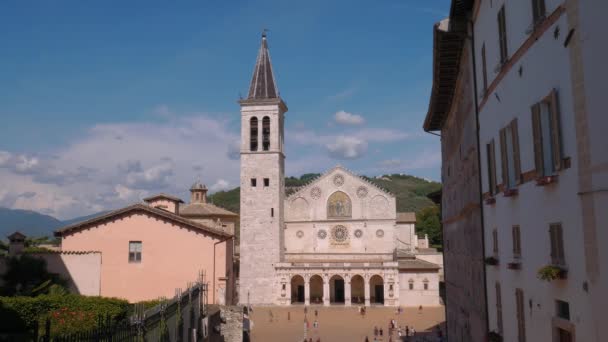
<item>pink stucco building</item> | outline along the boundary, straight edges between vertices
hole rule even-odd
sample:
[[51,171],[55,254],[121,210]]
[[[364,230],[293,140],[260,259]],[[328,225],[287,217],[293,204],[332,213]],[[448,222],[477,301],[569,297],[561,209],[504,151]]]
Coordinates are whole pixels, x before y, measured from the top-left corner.
[[[208,203],[206,199],[207,187],[197,182],[192,188],[192,202],[186,205],[181,199],[169,195],[161,194],[144,199],[144,203],[135,204],[58,230],[55,234],[62,238],[62,251],[97,251],[101,253],[100,284],[100,296],[124,298],[132,302],[173,296],[177,288],[186,288],[187,283],[196,281],[200,272],[205,272],[209,288],[208,299],[210,303],[229,303],[233,301],[234,288],[233,261],[233,241],[234,223],[238,219],[237,215]],[[187,208],[186,212],[197,212],[197,215],[185,217],[179,214]]]

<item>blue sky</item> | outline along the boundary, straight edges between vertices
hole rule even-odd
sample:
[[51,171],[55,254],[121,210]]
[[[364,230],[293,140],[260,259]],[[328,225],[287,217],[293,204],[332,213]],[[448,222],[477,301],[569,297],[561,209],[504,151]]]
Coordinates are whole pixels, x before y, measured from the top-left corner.
[[12,1],[4,3],[0,18],[0,142],[0,206],[38,210],[63,218],[118,207],[154,192],[170,192],[184,197],[190,184],[198,177],[215,190],[238,186],[238,161],[233,157],[239,129],[238,94],[246,94],[263,28],[269,29],[268,37],[275,75],[281,95],[290,108],[286,118],[287,174],[292,175],[322,171],[340,163],[361,174],[406,173],[439,180],[440,158],[439,138],[422,133],[421,125],[427,109],[432,73],[432,26],[448,14],[449,0],[339,1],[271,1],[264,1],[40,1]]

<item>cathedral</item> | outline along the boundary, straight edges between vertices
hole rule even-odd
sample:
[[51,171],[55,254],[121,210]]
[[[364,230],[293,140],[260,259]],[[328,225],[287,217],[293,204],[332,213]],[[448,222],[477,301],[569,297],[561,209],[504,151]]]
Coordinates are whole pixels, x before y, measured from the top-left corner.
[[272,67],[266,35],[262,35],[262,39],[247,97],[239,101],[241,108],[240,185],[240,274],[238,282],[239,303],[249,305],[291,305],[295,304],[342,305],[429,306],[442,304],[439,294],[439,284],[442,272],[442,255],[428,246],[428,238],[415,235],[415,213],[397,213],[396,197],[341,166],[334,167],[307,185],[287,196],[285,192],[284,116],[288,109],[279,94]]

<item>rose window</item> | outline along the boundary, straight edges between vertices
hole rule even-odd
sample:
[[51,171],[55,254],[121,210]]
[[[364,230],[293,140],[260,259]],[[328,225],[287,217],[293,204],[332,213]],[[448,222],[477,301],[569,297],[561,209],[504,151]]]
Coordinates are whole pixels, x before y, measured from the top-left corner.
[[332,235],[332,239],[337,242],[343,242],[347,240],[348,238],[348,229],[344,226],[338,225],[333,228],[331,233]]
[[325,239],[327,235],[327,232],[324,230],[319,230],[317,235],[318,235],[319,240],[320,239]]

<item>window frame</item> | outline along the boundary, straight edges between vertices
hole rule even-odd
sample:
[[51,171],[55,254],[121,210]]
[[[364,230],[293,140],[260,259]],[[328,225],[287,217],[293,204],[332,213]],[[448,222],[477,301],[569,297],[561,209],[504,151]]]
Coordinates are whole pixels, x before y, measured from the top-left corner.
[[270,186],[270,182],[269,178],[263,178],[263,185],[264,187],[268,187]]
[[259,123],[257,117],[254,116],[250,118],[249,123],[250,146],[250,151],[254,152],[258,151],[259,147],[258,135],[259,129]]
[[481,50],[482,68],[482,75],[483,95],[485,96],[487,92],[488,88],[488,82],[487,65],[487,61],[486,50],[485,41],[484,43],[483,41]]
[[521,288],[516,288],[515,292],[516,300],[516,316],[517,322],[518,342],[526,342],[525,316],[525,308],[524,293]]
[[[546,177],[556,175],[563,167],[563,142],[561,126],[561,119],[558,94],[556,89],[552,89],[551,93],[531,107],[532,117],[532,128],[534,148],[534,158],[537,177]],[[548,115],[549,124],[547,133],[543,130],[542,119],[542,115]],[[548,156],[551,156],[551,170],[546,169],[545,163]],[[549,147],[545,145],[546,141],[548,135]],[[548,109],[547,112],[543,112],[543,106]],[[547,147],[552,151],[547,152]]]
[[554,265],[565,266],[565,255],[563,235],[563,227],[561,223],[552,223],[549,228],[550,242],[550,251],[551,263]]
[[250,181],[250,186],[253,187],[257,187],[257,178],[251,178]]
[[513,258],[516,259],[520,259],[522,254],[521,251],[521,229],[519,225],[513,225],[512,228],[512,238]]
[[495,143],[494,139],[491,139],[489,143],[486,145],[487,163],[489,194],[494,195],[498,192],[497,191],[496,164]]
[[269,116],[264,116],[262,120],[262,150],[265,151],[269,151],[271,146],[270,139],[270,129],[271,121]]
[[493,244],[493,253],[496,257],[499,253],[498,234],[498,231],[495,227],[492,232]]
[[518,122],[516,117],[506,126],[500,130],[501,160],[502,178],[502,182],[505,190],[514,189],[521,184],[522,173],[521,168],[520,153],[518,131]]
[[501,66],[505,64],[508,60],[508,44],[507,40],[506,19],[506,14],[505,5],[503,4],[499,10],[497,15],[498,29],[499,50],[500,62]]
[[[128,248],[128,259],[129,263],[141,263],[143,258],[142,259],[143,249],[143,244],[141,240],[131,240],[133,241],[129,241]],[[139,247],[139,251],[135,250],[132,250],[131,246],[136,246],[138,245]]]
[[546,7],[545,0],[531,0],[532,7],[532,11],[533,25],[536,26],[543,21],[546,17]]
[[502,306],[502,301],[501,286],[499,282],[495,282],[495,287],[496,310],[497,327],[498,333],[502,335],[503,331],[503,327]]

